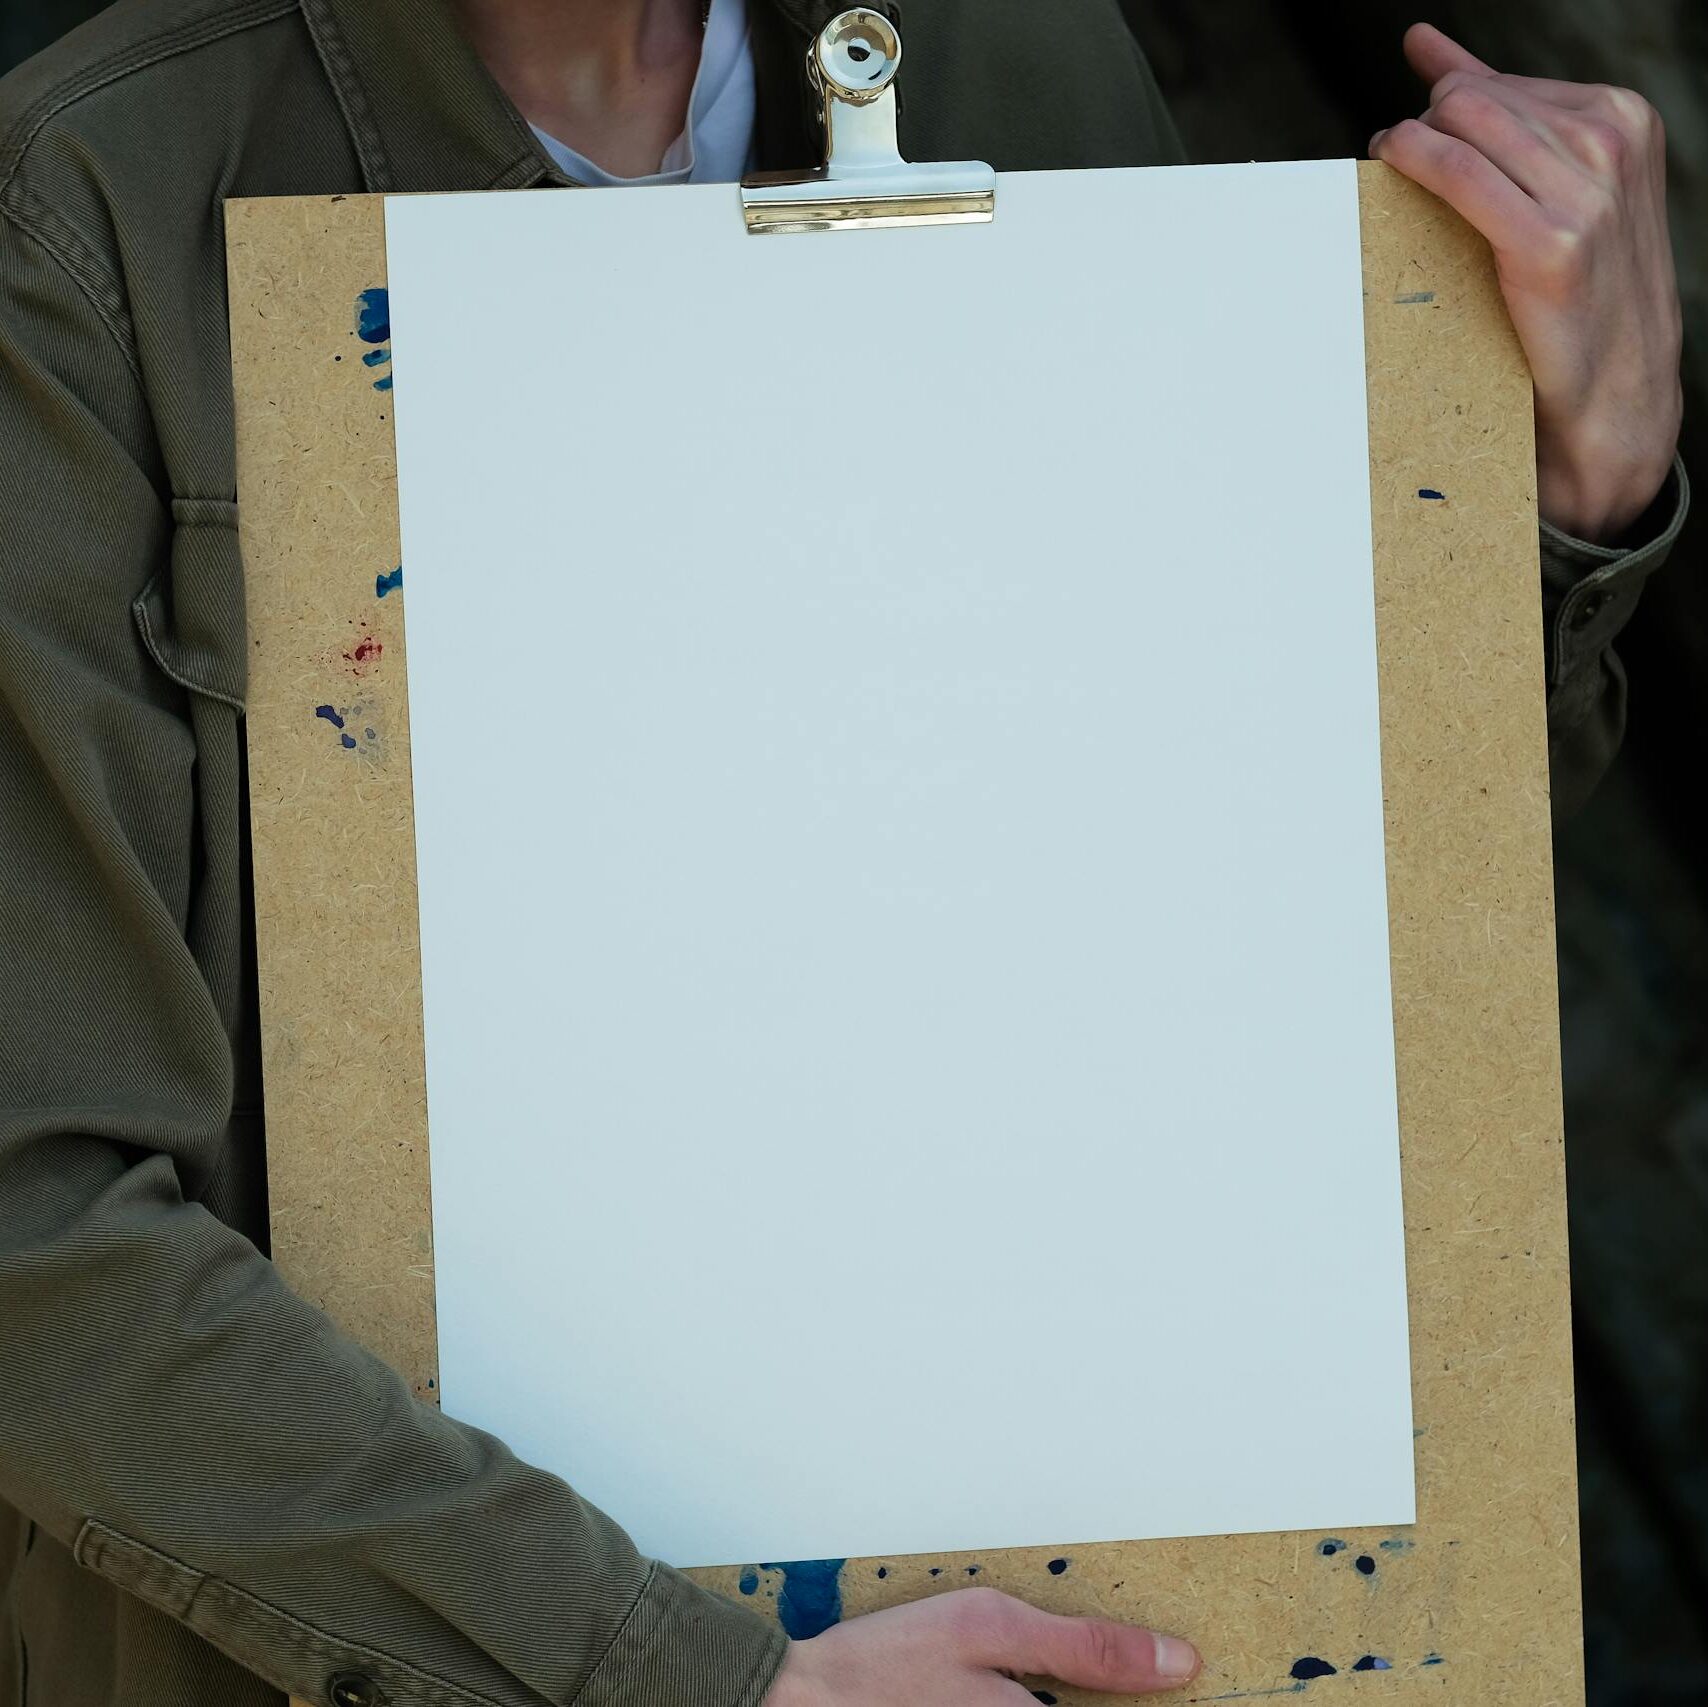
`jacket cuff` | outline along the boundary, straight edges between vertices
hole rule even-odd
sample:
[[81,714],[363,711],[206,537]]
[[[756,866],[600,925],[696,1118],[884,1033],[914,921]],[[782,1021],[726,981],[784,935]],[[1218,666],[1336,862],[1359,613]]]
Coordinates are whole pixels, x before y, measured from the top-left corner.
[[1630,619],[1645,578],[1665,560],[1688,515],[1691,488],[1681,459],[1675,455],[1673,466],[1659,494],[1628,536],[1635,543],[1609,547],[1575,538],[1543,520],[1539,523],[1543,602],[1551,639],[1549,687],[1556,686],[1605,651]]
[[775,1622],[699,1585],[668,1565],[655,1562],[631,1611],[573,1703],[573,1707],[758,1707],[771,1687],[787,1653],[790,1640]]

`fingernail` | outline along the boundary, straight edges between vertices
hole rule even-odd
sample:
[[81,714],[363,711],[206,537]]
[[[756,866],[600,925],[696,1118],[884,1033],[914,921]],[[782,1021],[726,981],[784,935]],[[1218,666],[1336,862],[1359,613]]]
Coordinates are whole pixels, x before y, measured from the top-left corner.
[[1389,132],[1386,127],[1373,135],[1369,143],[1367,152],[1374,157],[1382,141]]
[[1156,1669],[1161,1678],[1172,1681],[1184,1681],[1195,1675],[1200,1663],[1199,1653],[1190,1642],[1174,1636],[1158,1634],[1156,1638]]

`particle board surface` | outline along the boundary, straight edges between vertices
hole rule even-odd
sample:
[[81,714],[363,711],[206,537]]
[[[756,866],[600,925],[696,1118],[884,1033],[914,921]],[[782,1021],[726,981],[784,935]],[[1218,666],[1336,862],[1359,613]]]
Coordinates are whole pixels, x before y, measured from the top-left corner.
[[[1283,1694],[1561,1707],[1582,1699],[1576,1505],[1551,870],[1530,384],[1483,245],[1450,211],[1384,166],[1360,166],[1390,925],[1411,1313],[1419,1523],[1395,1532],[1260,1535],[982,1553],[708,1570],[697,1576],[797,1628],[815,1605],[852,1615],[977,1580],[1048,1607],[1145,1621],[1198,1639],[1209,1666],[1182,1698],[1204,1702]],[[241,200],[227,205],[241,522],[251,634],[248,730],[275,1261],[287,1279],[436,1402],[433,1271],[403,622],[386,320],[383,197]],[[1067,1372],[1015,1370],[1011,1398],[1047,1421],[1076,1400]],[[1298,1369],[1293,1402],[1329,1409],[1360,1372],[1327,1367]],[[1035,1241],[993,1247],[992,1262],[1073,1261],[1071,1240],[1043,1229]],[[1357,1280],[1361,1231],[1351,1225],[1317,1255]],[[715,1276],[735,1309],[763,1308],[764,1277]],[[472,707],[499,741],[516,738],[499,703]],[[900,1404],[896,1429],[978,1426],[910,1416]],[[494,361],[523,362],[495,326]],[[976,1288],[976,1281],[945,1274],[920,1286]],[[1106,1700],[1051,1686],[1061,1702]]]

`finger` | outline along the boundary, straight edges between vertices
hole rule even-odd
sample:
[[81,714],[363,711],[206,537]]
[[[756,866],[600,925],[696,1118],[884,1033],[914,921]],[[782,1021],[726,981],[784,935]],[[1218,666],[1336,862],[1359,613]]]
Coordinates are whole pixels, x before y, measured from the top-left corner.
[[1494,69],[1435,26],[1421,22],[1409,27],[1403,39],[1402,47],[1409,65],[1422,81],[1432,85],[1451,72],[1460,71],[1483,76],[1495,75]]
[[1657,128],[1658,115],[1644,98],[1631,91],[1599,85],[1572,84],[1505,75],[1490,77],[1455,71],[1440,79],[1430,91],[1430,112],[1450,96],[1465,90],[1497,100],[1531,124],[1565,155],[1575,155],[1574,140],[1588,134],[1617,130],[1640,142]]
[[1601,85],[1554,85],[1574,98],[1565,101],[1544,94],[1532,80],[1499,78],[1466,86],[1497,100],[1538,131],[1562,156],[1603,181],[1615,176],[1622,163],[1664,157],[1664,126],[1652,105],[1635,91]]
[[1547,222],[1540,205],[1473,146],[1414,119],[1409,119],[1372,139],[1372,153],[1441,198],[1484,236],[1498,254],[1545,244],[1548,236]]
[[1450,71],[1434,81],[1429,95],[1432,101],[1456,82],[1474,77],[1506,87],[1520,90],[1540,100],[1571,110],[1591,110],[1603,103],[1607,91],[1602,86],[1508,73],[1498,73],[1492,79],[1486,71],[1470,72]]
[[1431,100],[1437,100],[1443,79],[1471,77],[1498,78],[1502,83],[1519,86],[1538,98],[1575,110],[1597,110],[1618,106],[1631,92],[1602,85],[1501,73],[1433,25],[1418,22],[1407,31],[1402,44],[1408,62],[1423,81],[1431,85]]
[[1442,133],[1471,145],[1531,198],[1551,206],[1577,194],[1584,182],[1584,171],[1560,135],[1558,125],[1550,126],[1545,105],[1509,90],[1503,92],[1495,82],[1486,79],[1455,84],[1424,114],[1421,122]]
[[1196,1649],[1184,1639],[1110,1621],[1049,1614],[1005,1595],[980,1609],[980,1626],[971,1632],[966,1652],[971,1661],[994,1669],[1045,1675],[1075,1686],[1107,1692],[1147,1692],[1175,1687],[1196,1675],[1201,1663]]

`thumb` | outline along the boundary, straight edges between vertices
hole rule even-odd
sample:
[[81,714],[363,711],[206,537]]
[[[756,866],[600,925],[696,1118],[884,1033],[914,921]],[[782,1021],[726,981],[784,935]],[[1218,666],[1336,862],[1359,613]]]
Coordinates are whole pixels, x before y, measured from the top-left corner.
[[1432,85],[1451,72],[1459,71],[1488,76],[1496,75],[1494,69],[1441,30],[1428,23],[1420,22],[1410,26],[1403,39],[1403,50],[1409,65],[1424,83]]
[[1196,1675],[1202,1663],[1196,1649],[1187,1640],[1138,1627],[1103,1620],[1050,1614],[1015,1599],[992,1624],[989,1652],[969,1656],[995,1669],[1046,1676],[1074,1686],[1110,1693],[1148,1692],[1176,1687]]

